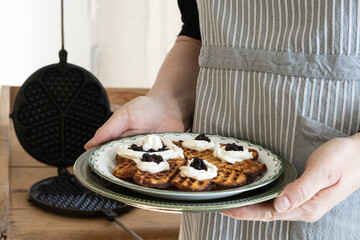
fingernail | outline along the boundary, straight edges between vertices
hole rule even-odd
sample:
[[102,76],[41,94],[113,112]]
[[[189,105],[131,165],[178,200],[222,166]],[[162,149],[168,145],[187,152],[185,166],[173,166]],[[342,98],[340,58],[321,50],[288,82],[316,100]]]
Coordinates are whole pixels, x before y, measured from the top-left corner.
[[228,212],[227,211],[223,211],[218,213],[221,213],[219,214],[226,216],[230,216]]
[[92,139],[88,141],[84,146],[85,149],[87,149],[89,144],[91,143]]
[[275,207],[276,211],[280,213],[285,211],[286,210],[290,208],[291,204],[289,200],[286,196],[282,196],[277,199],[276,199],[275,203]]

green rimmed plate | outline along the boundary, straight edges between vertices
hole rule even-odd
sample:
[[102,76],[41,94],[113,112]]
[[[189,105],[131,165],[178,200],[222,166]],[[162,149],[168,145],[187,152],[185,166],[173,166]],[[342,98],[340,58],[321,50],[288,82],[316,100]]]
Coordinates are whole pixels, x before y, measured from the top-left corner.
[[193,201],[185,200],[173,200],[154,197],[142,194],[121,186],[114,184],[103,186],[99,180],[99,177],[91,170],[89,163],[89,157],[99,148],[95,148],[83,153],[74,164],[74,173],[79,182],[89,189],[102,195],[122,202],[128,205],[144,209],[155,211],[176,212],[204,212],[221,211],[233,208],[245,206],[262,202],[275,198],[282,190],[286,185],[296,179],[296,169],[287,160],[281,159],[283,166],[283,172],[275,181],[263,187],[253,190],[245,192],[229,197],[217,199]]
[[[280,157],[272,153],[268,150],[258,145],[253,144],[249,142],[233,138],[214,135],[207,135],[213,142],[228,143],[236,143],[245,147],[255,149],[258,151],[259,155],[258,161],[265,164],[267,167],[267,172],[260,178],[250,184],[241,187],[218,191],[196,192],[175,191],[169,190],[157,189],[145,187],[124,181],[112,175],[113,170],[116,166],[115,159],[118,147],[122,144],[124,144],[137,142],[146,135],[138,135],[132,137],[120,139],[105,144],[101,146],[90,156],[89,161],[91,169],[101,177],[115,184],[125,187],[143,194],[155,197],[177,200],[207,200],[227,197],[258,188],[267,185],[279,177],[283,169],[283,165]],[[176,141],[193,138],[199,134],[193,133],[159,133],[154,135],[167,138],[172,141]]]

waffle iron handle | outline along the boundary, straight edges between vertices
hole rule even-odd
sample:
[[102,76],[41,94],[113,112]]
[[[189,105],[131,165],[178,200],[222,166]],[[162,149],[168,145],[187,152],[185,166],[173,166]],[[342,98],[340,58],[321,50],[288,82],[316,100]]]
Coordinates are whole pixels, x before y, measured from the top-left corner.
[[101,210],[105,215],[108,220],[115,223],[122,228],[131,235],[134,239],[138,240],[142,240],[143,239],[134,232],[134,231],[129,228],[119,220],[117,219],[118,215],[111,209],[101,209]]
[[62,65],[66,65],[67,61],[67,52],[64,47],[65,42],[64,39],[64,5],[63,0],[61,0],[61,49],[59,53],[60,63]]
[[59,52],[59,57],[61,66],[62,65],[66,65],[67,63],[67,51],[65,49],[61,49]]

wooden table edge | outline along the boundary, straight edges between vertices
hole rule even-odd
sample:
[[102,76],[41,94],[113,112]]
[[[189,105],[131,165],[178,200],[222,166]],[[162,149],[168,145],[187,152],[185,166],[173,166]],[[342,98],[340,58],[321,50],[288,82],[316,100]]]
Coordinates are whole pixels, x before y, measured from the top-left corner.
[[9,172],[10,150],[10,121],[9,117],[10,109],[10,86],[1,86],[0,115],[0,175],[0,229],[1,239],[5,236],[7,231],[9,227]]
[[[16,86],[1,86],[0,105],[1,103],[0,114],[0,188],[0,239],[2,240],[11,238],[18,239],[26,238],[30,236],[18,235],[14,234],[14,226],[13,217],[10,198],[12,193],[11,170],[19,168],[19,165],[13,165],[13,160],[18,158],[12,158],[12,147],[14,134],[12,124],[12,119],[8,116],[12,111],[16,95],[20,87]],[[149,89],[133,88],[105,88],[109,98],[111,105],[121,106],[135,97],[145,95]],[[152,239],[158,239],[155,234]]]

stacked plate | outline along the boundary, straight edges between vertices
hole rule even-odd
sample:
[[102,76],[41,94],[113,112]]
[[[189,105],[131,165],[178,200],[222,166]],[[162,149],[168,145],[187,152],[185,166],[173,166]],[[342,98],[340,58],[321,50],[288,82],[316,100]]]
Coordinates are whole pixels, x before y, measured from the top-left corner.
[[[86,187],[93,191],[105,196],[122,202],[129,205],[145,209],[157,211],[180,212],[202,212],[219,211],[258,203],[275,198],[282,190],[286,185],[296,179],[296,170],[288,161],[274,154],[260,146],[249,142],[231,138],[214,135],[208,135],[212,141],[224,143],[235,143],[244,147],[256,149],[259,153],[259,162],[266,164],[268,169],[266,174],[252,183],[242,187],[231,189],[218,191],[198,192],[189,192],[148,188],[124,181],[113,176],[112,171],[116,165],[115,158],[118,147],[122,144],[138,142],[145,135],[139,135],[133,137],[116,140],[90,150],[82,154],[77,160],[74,166],[74,173],[78,180]],[[161,133],[156,135],[176,141],[193,138],[198,134],[188,133]],[[97,178],[105,179],[112,184],[103,185]]]

